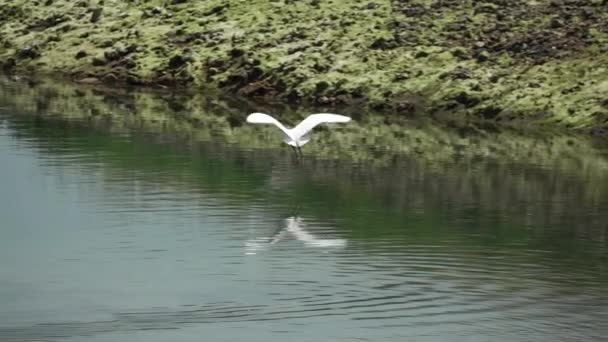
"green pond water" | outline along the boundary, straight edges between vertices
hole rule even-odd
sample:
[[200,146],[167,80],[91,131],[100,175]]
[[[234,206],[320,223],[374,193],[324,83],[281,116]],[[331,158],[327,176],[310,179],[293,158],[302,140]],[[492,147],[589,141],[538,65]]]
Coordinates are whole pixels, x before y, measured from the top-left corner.
[[[300,164],[262,129],[251,130],[237,123],[225,124],[222,111],[193,120],[173,113],[171,120],[151,117],[149,108],[163,108],[144,95],[121,97],[78,88],[66,90],[58,85],[30,86],[5,82],[0,89],[0,341],[544,341],[605,341],[608,333],[608,151],[602,143],[571,137],[514,137],[500,133],[469,138],[460,134],[433,145],[423,138],[437,136],[436,128],[401,128],[404,141],[414,135],[420,144],[418,152],[380,140],[357,144],[357,132],[335,129],[343,137],[339,149],[359,151],[338,159],[329,152],[332,130],[320,131]],[[359,118],[353,127],[379,132],[373,118]],[[188,103],[173,99],[177,112],[187,111]],[[210,112],[220,109],[196,102]]]

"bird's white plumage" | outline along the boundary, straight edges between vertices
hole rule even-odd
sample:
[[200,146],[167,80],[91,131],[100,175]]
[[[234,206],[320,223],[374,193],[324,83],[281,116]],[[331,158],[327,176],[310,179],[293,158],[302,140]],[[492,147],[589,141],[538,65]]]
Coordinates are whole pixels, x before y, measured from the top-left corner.
[[319,113],[310,115],[293,128],[287,128],[274,118],[267,114],[261,113],[252,113],[247,118],[247,122],[258,124],[272,124],[278,127],[284,134],[286,143],[292,146],[299,147],[305,144],[309,141],[308,134],[313,128],[320,124],[327,123],[345,123],[351,121],[351,118],[343,115],[328,113]]

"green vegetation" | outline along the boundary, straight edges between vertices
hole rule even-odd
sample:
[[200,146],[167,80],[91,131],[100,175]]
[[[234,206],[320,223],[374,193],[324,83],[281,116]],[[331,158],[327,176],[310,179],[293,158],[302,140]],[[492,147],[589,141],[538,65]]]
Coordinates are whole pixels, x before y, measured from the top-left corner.
[[608,3],[604,0],[497,0],[475,1],[427,0],[367,0],[363,1],[309,0],[192,1],[184,0],[77,0],[0,0],[0,64],[10,73],[48,73],[60,75],[85,83],[116,83],[161,87],[197,89],[219,89],[224,93],[237,93],[244,97],[305,103],[325,107],[347,105],[359,107],[363,105],[396,117],[429,116],[459,127],[491,123],[506,126],[560,126],[602,134],[608,129]]

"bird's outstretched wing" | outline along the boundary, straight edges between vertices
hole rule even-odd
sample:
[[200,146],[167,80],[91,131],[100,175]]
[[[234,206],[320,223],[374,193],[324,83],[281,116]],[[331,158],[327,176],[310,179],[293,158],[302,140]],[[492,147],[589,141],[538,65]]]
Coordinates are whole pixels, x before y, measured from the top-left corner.
[[280,122],[269,115],[268,114],[260,113],[253,113],[247,116],[247,122],[257,124],[272,124],[278,127],[285,135],[289,136],[287,128],[280,123]]
[[292,130],[293,134],[299,137],[306,135],[310,131],[316,126],[320,124],[327,123],[343,123],[351,121],[351,118],[346,116],[342,115],[327,113],[319,113],[317,114],[311,114],[296,126]]

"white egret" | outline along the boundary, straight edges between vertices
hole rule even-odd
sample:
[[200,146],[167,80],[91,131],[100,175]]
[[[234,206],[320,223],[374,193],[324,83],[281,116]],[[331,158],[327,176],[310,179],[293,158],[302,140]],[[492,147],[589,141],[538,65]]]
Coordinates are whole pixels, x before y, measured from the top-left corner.
[[342,115],[326,113],[311,114],[296,126],[292,128],[287,128],[277,120],[268,114],[260,113],[252,113],[247,118],[247,122],[257,124],[270,124],[274,125],[280,129],[284,137],[284,142],[291,146],[294,150],[294,152],[302,154],[301,147],[310,140],[310,131],[319,124],[328,123],[345,123],[351,121],[350,117]]

